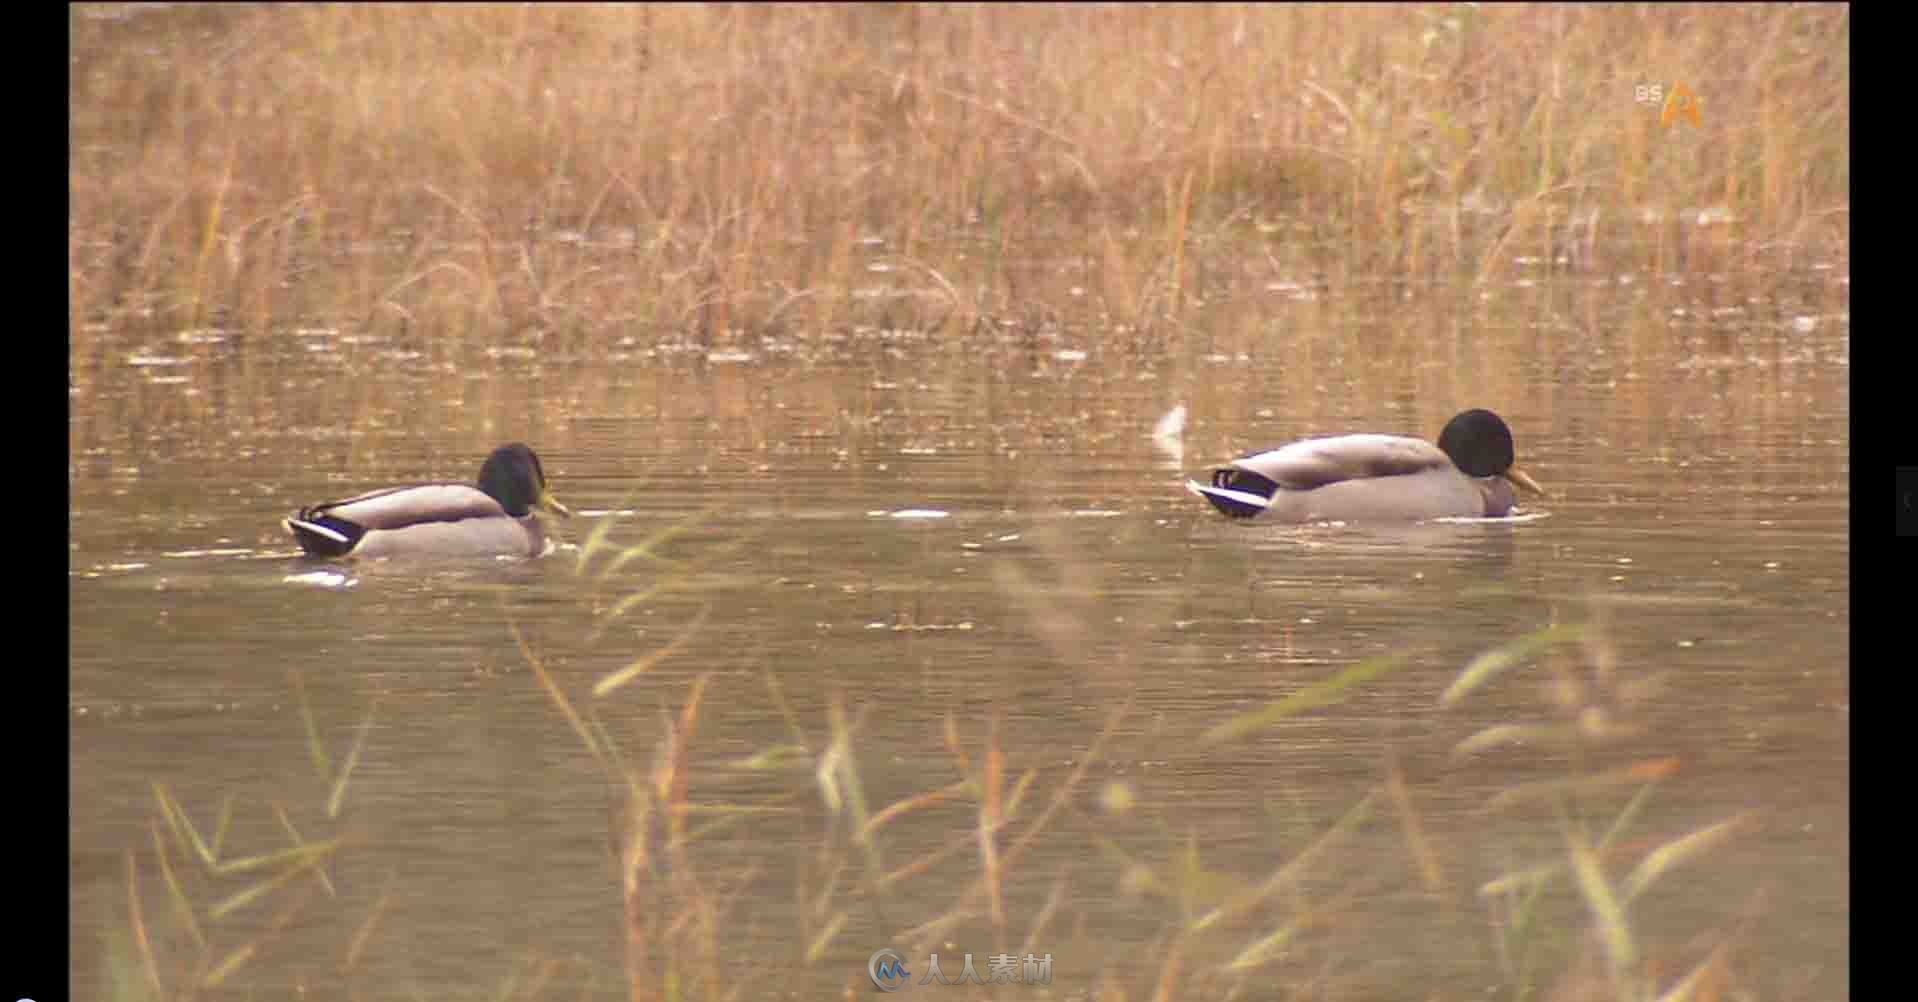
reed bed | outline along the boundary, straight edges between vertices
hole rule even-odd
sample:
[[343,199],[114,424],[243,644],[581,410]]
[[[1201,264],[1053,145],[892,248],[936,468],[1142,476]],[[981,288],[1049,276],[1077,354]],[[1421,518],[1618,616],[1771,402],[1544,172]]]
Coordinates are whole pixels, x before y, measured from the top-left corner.
[[[816,340],[867,324],[963,335],[1056,309],[1080,312],[1118,338],[1164,328],[1246,273],[1266,279],[1496,279],[1525,255],[1610,271],[1737,271],[1848,257],[1849,13],[1843,5],[660,5],[353,5],[290,7],[76,6],[70,13],[70,318],[76,346],[116,330],[278,333],[303,323],[533,346],[591,346],[692,335],[709,345],[770,334]],[[1055,263],[1071,301],[1021,271],[1035,256]],[[1697,119],[1661,113],[1680,87],[1699,99]],[[1627,249],[1593,256],[1622,233]]]

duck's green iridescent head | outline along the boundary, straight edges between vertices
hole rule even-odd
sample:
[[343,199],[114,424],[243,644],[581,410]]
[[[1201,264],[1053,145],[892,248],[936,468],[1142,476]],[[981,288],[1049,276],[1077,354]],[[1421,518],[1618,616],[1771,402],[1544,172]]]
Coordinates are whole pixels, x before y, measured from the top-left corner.
[[1450,457],[1457,468],[1467,476],[1477,478],[1500,476],[1533,493],[1543,496],[1547,493],[1536,481],[1516,466],[1514,442],[1508,426],[1497,414],[1485,409],[1471,409],[1458,414],[1446,424],[1438,440],[1438,447]]
[[516,518],[523,518],[536,507],[563,517],[570,517],[572,513],[553,496],[549,488],[538,456],[525,444],[516,442],[501,446],[492,452],[481,467],[478,479],[478,488],[499,502],[508,514]]

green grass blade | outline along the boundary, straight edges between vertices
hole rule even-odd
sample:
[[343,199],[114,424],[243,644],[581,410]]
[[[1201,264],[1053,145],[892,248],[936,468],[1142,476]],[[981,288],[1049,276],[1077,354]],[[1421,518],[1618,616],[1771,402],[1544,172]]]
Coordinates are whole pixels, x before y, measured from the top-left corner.
[[[274,808],[277,817],[283,828],[292,840],[296,847],[306,847],[308,844],[285,811],[280,805],[276,804]],[[324,867],[317,867],[315,872],[323,886],[331,897],[337,897],[337,891]]]
[[1375,790],[1366,794],[1322,835],[1311,844],[1283,864],[1261,884],[1238,895],[1204,915],[1190,925],[1190,931],[1198,932],[1257,907],[1269,897],[1299,880],[1324,851],[1341,840],[1369,818],[1378,794]]
[[1285,949],[1295,938],[1299,930],[1294,923],[1288,922],[1269,935],[1248,945],[1227,964],[1227,970],[1246,971],[1262,967],[1283,957]]
[[218,855],[201,837],[185,812],[172,797],[164,785],[154,782],[153,788],[160,805],[161,812],[183,850],[188,850],[204,864],[210,866],[217,865]]
[[[574,568],[575,576],[584,576],[593,556],[606,545],[606,540],[616,520],[611,514],[597,519],[593,528],[581,542]],[[625,509],[631,497],[630,493],[614,507],[620,510]]]
[[1294,693],[1261,709],[1242,714],[1212,728],[1204,733],[1201,740],[1207,743],[1216,743],[1239,738],[1310,709],[1341,701],[1355,688],[1402,666],[1409,660],[1405,655],[1393,654],[1363,660],[1320,682]]
[[1624,895],[1626,902],[1634,899],[1663,874],[1719,846],[1737,834],[1756,817],[1755,812],[1746,811],[1720,822],[1702,828],[1661,845],[1646,856],[1625,880]]
[[1536,631],[1481,654],[1468,665],[1440,697],[1439,706],[1451,707],[1500,674],[1557,645],[1577,640],[1584,635],[1586,628],[1584,624],[1560,624]]
[[305,691],[303,676],[294,671],[291,675],[294,686],[297,705],[306,735],[309,755],[316,771],[322,781],[330,781],[332,776],[332,764],[324,745],[317,722],[311,711],[311,707]]
[[201,980],[202,988],[217,988],[236,973],[254,956],[258,948],[258,942],[251,942],[236,948],[232,951],[211,971]]
[[327,804],[327,817],[332,820],[338,817],[344,801],[349,781],[360,759],[375,716],[376,707],[369,706],[368,712],[358,729],[353,743],[332,785]]
[[823,929],[813,939],[809,944],[805,954],[805,961],[808,966],[818,963],[848,920],[847,912],[839,911],[833,914]]
[[1597,854],[1584,837],[1567,829],[1566,838],[1577,887],[1597,925],[1609,965],[1617,982],[1623,985],[1636,964],[1636,950],[1624,907],[1611,885],[1606,880]]
[[271,877],[226,898],[209,910],[209,917],[216,919],[223,918],[261,897],[301,876],[338,845],[337,840],[324,843],[316,843],[255,859],[259,866],[291,859],[295,862]]
[[225,836],[229,830],[232,818],[234,799],[234,795],[230,792],[223,798],[210,849],[216,856],[221,853]]
[[1551,862],[1504,874],[1481,885],[1476,892],[1481,898],[1502,897],[1531,889],[1550,882],[1566,871],[1567,867],[1564,863]]
[[151,832],[162,877],[167,890],[169,903],[177,918],[187,929],[197,948],[205,949],[206,941],[188,898],[178,876],[172,867],[157,825],[151,825]]
[[692,622],[682,629],[666,646],[642,656],[626,666],[603,677],[593,686],[592,693],[595,698],[603,698],[640,676],[662,661],[681,650],[699,631],[711,612],[711,604],[707,603],[700,610]]
[[1541,745],[1555,747],[1568,746],[1577,740],[1577,730],[1570,725],[1550,724],[1501,724],[1486,728],[1466,738],[1453,747],[1451,754],[1455,758],[1463,758],[1504,745]]
[[343,843],[341,839],[336,838],[315,842],[307,842],[271,852],[232,859],[221,864],[214,872],[226,876],[285,866],[300,868],[313,866],[339,849]]
[[508,624],[524,658],[534,673],[537,681],[546,692],[585,746],[602,768],[607,768],[610,763],[595,738],[594,732],[581,717],[563,691],[531,649],[516,623],[509,618]]

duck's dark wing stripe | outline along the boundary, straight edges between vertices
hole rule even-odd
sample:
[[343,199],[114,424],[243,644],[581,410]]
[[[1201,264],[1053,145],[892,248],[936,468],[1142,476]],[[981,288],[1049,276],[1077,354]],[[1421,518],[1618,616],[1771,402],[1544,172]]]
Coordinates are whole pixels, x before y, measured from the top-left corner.
[[451,522],[474,518],[506,517],[506,512],[493,498],[472,486],[460,484],[432,484],[376,491],[341,501],[315,506],[301,512],[301,518],[310,521],[345,521],[369,530],[388,530],[432,522]]

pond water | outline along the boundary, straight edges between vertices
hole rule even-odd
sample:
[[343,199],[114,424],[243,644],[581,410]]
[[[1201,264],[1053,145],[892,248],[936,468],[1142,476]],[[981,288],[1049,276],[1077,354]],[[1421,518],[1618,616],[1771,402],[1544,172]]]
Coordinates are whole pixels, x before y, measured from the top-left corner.
[[[697,687],[681,768],[696,834],[675,856],[655,819],[641,824],[653,867],[643,908],[671,915],[697,888],[719,908],[712,939],[667,929],[652,946],[704,971],[688,943],[717,941],[748,998],[867,991],[866,958],[883,946],[957,974],[959,954],[1050,954],[1052,989],[1005,986],[1003,997],[1084,997],[1106,978],[1144,995],[1176,947],[1195,995],[1309,985],[1332,997],[1520,997],[1600,957],[1587,898],[1563,871],[1542,896],[1533,974],[1508,953],[1515,905],[1487,882],[1568,859],[1568,845],[1625,819],[1601,866],[1618,883],[1654,848],[1724,821],[1732,830],[1675,864],[1625,907],[1637,953],[1667,986],[1727,945],[1733,981],[1764,999],[1849,996],[1849,315],[1812,278],[1776,275],[1760,298],[1606,285],[1411,304],[1383,294],[1290,336],[1198,338],[1143,347],[1089,328],[964,340],[871,329],[821,346],[641,343],[599,353],[409,344],[314,328],[262,346],[211,331],[173,338],[96,335],[75,357],[70,484],[72,982],[80,998],[144,977],[126,906],[130,852],[158,967],[170,979],[258,945],[226,984],[274,995],[294,986],[376,999],[461,992],[608,998],[625,992],[620,866],[629,803],[541,683],[529,656],[644,776]],[[1179,486],[1221,458],[1315,432],[1366,430],[1428,435],[1464,406],[1491,406],[1513,425],[1522,463],[1554,493],[1519,520],[1401,528],[1252,528],[1224,521]],[[278,521],[302,504],[392,482],[470,478],[488,447],[515,438],[533,443],[572,519],[549,558],[516,564],[338,566],[329,578],[298,557]],[[327,862],[227,911],[215,907],[280,870],[215,875],[180,851],[156,788],[228,859],[341,838]],[[1025,791],[1002,831],[1004,925],[979,894],[981,793],[953,784],[994,764]],[[859,836],[818,779],[839,714],[867,811],[944,790]],[[1518,663],[1452,704],[1440,697],[1477,655],[1565,623],[1589,632]],[[1212,728],[1389,655],[1403,659],[1317,704],[1228,739]],[[1283,871],[1287,888],[1200,929],[1192,918]],[[1189,408],[1180,457],[1153,443],[1153,425],[1177,403]],[[156,844],[197,913],[197,942],[172,907]],[[1285,945],[1242,975],[1228,965],[1282,929]],[[661,650],[645,672],[601,697],[594,683]],[[1530,724],[1522,740],[1459,748],[1491,727]],[[333,783],[363,733],[335,813]],[[918,865],[881,889],[872,876]]]

